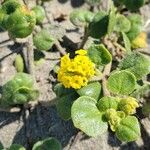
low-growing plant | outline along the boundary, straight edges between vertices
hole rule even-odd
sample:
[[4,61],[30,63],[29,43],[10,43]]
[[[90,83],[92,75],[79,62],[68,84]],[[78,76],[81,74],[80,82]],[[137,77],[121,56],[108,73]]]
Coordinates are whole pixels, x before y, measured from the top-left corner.
[[[43,140],[37,142],[33,145],[32,150],[61,150],[62,148],[61,144],[60,143],[56,138],[50,137],[51,138],[47,138]],[[26,148],[21,145],[17,144],[13,144],[8,148],[4,148],[3,145],[0,145],[0,150],[26,150]]]
[[[59,115],[65,120],[72,119],[74,126],[90,136],[95,137],[104,133],[108,130],[108,126],[113,131],[119,140],[129,142],[137,140],[141,136],[140,128],[140,124],[137,118],[134,114],[136,113],[136,109],[140,107],[139,102],[140,98],[145,94],[147,90],[150,91],[149,87],[146,83],[146,77],[150,72],[150,57],[136,50],[138,48],[145,48],[147,45],[146,38],[146,34],[143,27],[144,23],[142,18],[139,14],[131,13],[127,15],[124,14],[111,3],[110,9],[106,11],[100,11],[96,13],[92,13],[85,10],[75,10],[70,15],[70,20],[76,27],[85,27],[85,32],[83,36],[83,40],[79,46],[79,50],[75,51],[74,57],[70,57],[70,54],[67,54],[61,58],[60,67],[58,71],[58,79],[59,83],[55,86],[54,90],[57,96],[57,104],[56,104]],[[134,7],[132,1],[130,2],[124,1],[115,1],[115,4],[126,6],[130,10],[134,11],[140,8],[144,3],[143,1],[137,2]],[[87,50],[83,50],[89,37],[92,37],[92,44],[87,46]],[[111,62],[117,60],[119,65],[116,65],[114,70]],[[147,110],[146,106],[144,110]]]
[[12,106],[19,104],[24,104],[30,101],[36,100],[37,99],[39,95],[39,91],[37,89],[34,85],[34,81],[31,75],[24,73],[17,73],[14,78],[9,81],[4,85],[3,84],[2,91],[2,96],[0,100],[0,105],[5,107]]

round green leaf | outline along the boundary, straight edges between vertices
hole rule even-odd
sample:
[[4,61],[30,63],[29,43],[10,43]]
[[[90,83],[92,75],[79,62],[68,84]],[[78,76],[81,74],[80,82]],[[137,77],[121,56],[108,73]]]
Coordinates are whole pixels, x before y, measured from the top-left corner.
[[136,14],[131,14],[133,15],[129,15],[127,18],[130,20],[131,24],[131,27],[128,33],[127,34],[128,37],[131,41],[135,39],[139,34],[142,30],[143,26],[143,19],[140,15]]
[[112,73],[108,79],[108,83],[107,84],[108,88],[112,93],[122,95],[127,95],[133,92],[135,88],[136,84],[136,79],[134,75],[131,72],[127,71],[117,71],[113,73]]
[[94,83],[89,83],[88,85],[81,88],[82,89],[77,90],[77,93],[81,96],[88,96],[93,98],[97,100],[98,100],[101,92],[101,84],[98,82],[92,82]]
[[102,111],[102,112],[107,110],[108,109],[112,109],[110,108],[117,110],[119,101],[119,98],[115,97],[106,96],[102,98],[98,101],[97,106],[100,111]]
[[103,119],[103,115],[98,109],[96,105],[96,100],[92,98],[85,96],[83,96],[79,98],[73,103],[71,110],[71,116],[75,127],[78,128],[87,134],[87,135],[95,137],[102,134],[106,131],[108,127],[107,122],[104,122]]
[[108,26],[109,18],[107,14],[106,13],[106,12],[101,11],[99,12],[94,16],[93,20],[89,25],[89,35],[94,38],[100,38],[105,35],[107,34]]
[[92,62],[99,66],[102,65],[108,64],[108,63],[112,61],[112,57],[110,53],[103,44],[98,45],[95,44],[91,45],[91,46],[88,50],[88,54],[89,58],[93,61]]
[[42,23],[45,17],[45,11],[43,7],[38,5],[39,6],[35,6],[35,7],[31,9],[34,11],[36,18],[36,23],[38,24]]
[[117,13],[116,19],[116,23],[114,29],[115,31],[120,32],[128,32],[130,30],[131,26],[131,24],[128,18],[127,19],[124,15],[118,14]]
[[138,121],[136,117],[132,116],[127,116],[127,117],[122,119],[116,130],[116,134],[117,138],[121,140],[122,141],[129,142],[137,140],[140,136],[141,135],[140,130],[140,126]]
[[78,10],[74,10],[70,15],[70,21],[76,26],[84,26],[88,23],[91,22],[94,16],[95,15],[91,12],[87,10],[76,9]]
[[133,53],[126,55],[126,57],[120,62],[119,67],[122,70],[126,70],[132,72],[138,80],[150,73],[150,57],[143,54],[137,52],[133,52]]
[[48,138],[42,141],[40,141],[34,144],[33,148],[31,149],[34,150],[62,150],[62,147],[60,143],[57,139],[51,137],[49,138]]
[[26,150],[22,145],[16,144],[15,144],[11,145],[11,147],[7,150]]
[[33,41],[34,45],[37,49],[37,50],[41,50],[42,52],[42,50],[46,51],[50,49],[53,45],[54,44],[54,40],[51,36],[48,30],[44,29],[42,30],[33,37]]

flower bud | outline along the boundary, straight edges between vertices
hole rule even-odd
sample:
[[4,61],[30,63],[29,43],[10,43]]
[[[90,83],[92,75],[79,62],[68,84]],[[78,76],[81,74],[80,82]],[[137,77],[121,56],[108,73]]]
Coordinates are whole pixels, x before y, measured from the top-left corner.
[[129,98],[122,99],[119,104],[119,108],[122,112],[123,110],[127,115],[134,114],[136,112],[136,108],[140,107],[139,106],[138,103],[136,99],[132,97],[127,97]]

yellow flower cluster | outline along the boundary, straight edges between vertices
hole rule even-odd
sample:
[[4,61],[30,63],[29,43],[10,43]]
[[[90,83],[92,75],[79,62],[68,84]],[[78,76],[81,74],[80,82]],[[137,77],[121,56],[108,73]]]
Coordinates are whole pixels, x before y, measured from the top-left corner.
[[61,63],[60,68],[58,72],[58,81],[60,81],[65,87],[66,88],[70,88],[79,89],[83,86],[86,86],[88,82],[88,81],[95,73],[95,67],[93,63],[91,61],[87,55],[87,51],[82,49],[77,51],[76,50],[76,55],[73,60],[69,58],[69,54],[67,54],[61,58]]
[[141,32],[131,43],[132,48],[146,48],[148,46],[147,41],[147,34],[145,32]]
[[140,107],[139,106],[138,103],[135,98],[131,97],[127,97],[129,98],[123,99],[121,100],[120,105],[120,109],[126,113],[127,115],[132,114],[134,114],[136,112],[136,108]]

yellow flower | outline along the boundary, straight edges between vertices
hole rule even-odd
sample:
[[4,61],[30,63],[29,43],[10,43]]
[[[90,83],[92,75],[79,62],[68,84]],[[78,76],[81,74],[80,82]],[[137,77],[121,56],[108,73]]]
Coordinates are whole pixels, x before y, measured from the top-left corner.
[[127,97],[129,98],[123,99],[120,101],[119,108],[123,111],[128,115],[130,114],[134,114],[136,112],[136,108],[140,107],[139,106],[138,103],[136,99],[132,97]]
[[58,81],[60,81],[65,87],[66,88],[70,88],[79,89],[83,86],[87,85],[88,81],[95,73],[95,67],[93,63],[91,61],[87,55],[87,54],[86,50],[79,50],[75,52],[77,54],[74,59],[70,59],[69,56],[69,54],[67,54],[61,58],[61,62],[59,71],[58,72]]
[[74,53],[76,54],[81,55],[87,55],[87,51],[82,49],[78,50]]
[[147,46],[147,40],[146,42],[147,38],[147,34],[145,32],[141,32],[131,43],[132,48],[146,48]]

